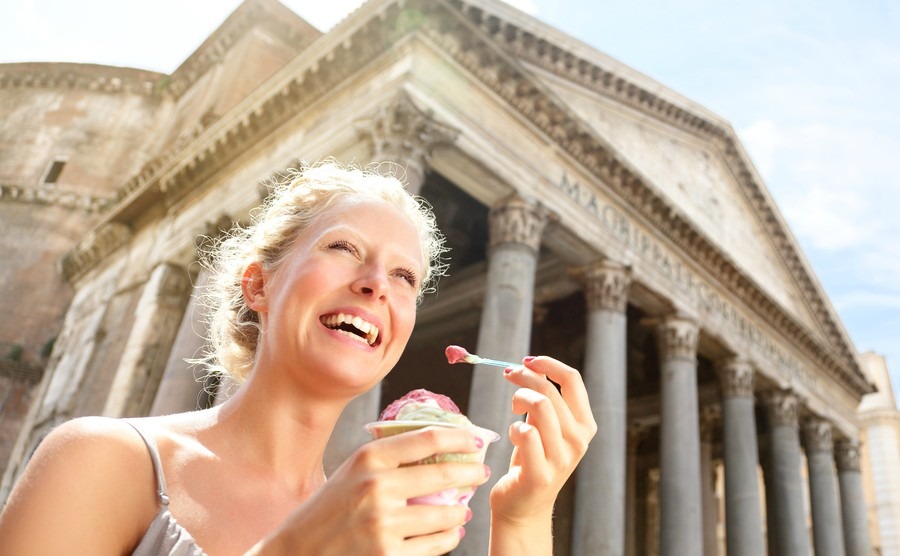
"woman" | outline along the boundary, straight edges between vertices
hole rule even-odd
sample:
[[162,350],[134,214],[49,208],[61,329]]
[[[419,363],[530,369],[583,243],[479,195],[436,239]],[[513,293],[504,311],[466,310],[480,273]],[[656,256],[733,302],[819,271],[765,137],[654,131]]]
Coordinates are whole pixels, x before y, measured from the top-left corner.
[[[279,186],[248,229],[237,232],[220,244],[215,259],[210,364],[244,382],[235,395],[217,408],[175,415],[131,420],[80,418],[61,425],[41,443],[0,516],[1,554],[257,554],[261,555],[442,554],[456,547],[472,514],[465,506],[407,506],[406,499],[450,488],[465,488],[485,483],[491,471],[478,462],[401,466],[436,453],[477,451],[481,441],[467,431],[429,428],[371,442],[360,448],[326,481],[322,462],[326,443],[343,408],[354,397],[376,385],[397,362],[412,332],[418,299],[441,270],[443,242],[430,211],[405,192],[398,180],[330,163],[306,169],[287,184]],[[523,369],[506,370],[506,379],[521,387],[512,400],[513,410],[528,417],[510,428],[510,439],[516,447],[510,469],[491,491],[491,554],[551,554],[550,524],[554,499],[582,456],[596,428],[578,372],[548,357],[526,358]]]

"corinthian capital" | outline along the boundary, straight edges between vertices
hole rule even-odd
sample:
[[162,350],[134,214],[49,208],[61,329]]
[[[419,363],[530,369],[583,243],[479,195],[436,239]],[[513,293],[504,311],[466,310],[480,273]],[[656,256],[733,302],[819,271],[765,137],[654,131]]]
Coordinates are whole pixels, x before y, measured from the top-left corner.
[[699,332],[699,327],[693,319],[677,316],[668,316],[660,321],[657,325],[657,341],[661,359],[672,359],[676,358],[695,359]]
[[406,91],[401,90],[392,101],[378,109],[371,118],[357,122],[356,127],[359,136],[370,141],[373,160],[395,162],[405,167],[407,172],[406,180],[409,188],[413,193],[418,193],[424,180],[425,169],[433,149],[439,145],[453,143],[460,131],[436,121],[431,111],[424,111],[417,107]]
[[603,261],[576,270],[576,274],[583,284],[588,307],[591,311],[601,309],[623,313],[627,310],[628,290],[631,280],[628,268],[622,265],[608,261]]
[[515,244],[522,245],[537,253],[540,246],[541,236],[546,225],[552,218],[552,214],[540,204],[529,201],[518,196],[514,196],[506,199],[491,209],[489,217],[489,227],[490,247],[505,244]]
[[770,426],[785,426],[798,427],[798,420],[799,402],[797,396],[788,391],[773,391],[766,394],[763,398],[767,418]]
[[804,447],[807,452],[833,452],[832,427],[830,423],[823,419],[815,417],[804,419],[802,426],[802,431]]
[[753,398],[754,369],[748,360],[738,357],[734,357],[719,362],[717,369],[721,394],[725,398],[741,397],[748,398]]
[[840,440],[835,445],[835,460],[839,471],[854,471],[859,472],[861,468],[860,463],[859,445],[858,441],[852,440]]

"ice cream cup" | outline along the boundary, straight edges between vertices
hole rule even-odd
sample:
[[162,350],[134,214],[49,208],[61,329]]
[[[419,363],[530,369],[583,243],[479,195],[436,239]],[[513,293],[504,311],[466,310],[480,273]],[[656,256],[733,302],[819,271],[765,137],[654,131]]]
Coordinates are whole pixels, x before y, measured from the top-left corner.
[[[376,439],[384,438],[430,426],[449,428],[459,428],[469,430],[483,441],[482,448],[478,452],[436,454],[410,465],[428,464],[443,462],[464,462],[483,463],[485,458],[488,445],[498,440],[501,436],[494,431],[473,425],[467,425],[433,421],[411,421],[393,420],[372,422],[365,425],[366,430]],[[426,505],[453,505],[460,504],[467,505],[475,491],[475,487],[463,489],[449,489],[436,493],[409,499],[407,503],[411,505],[419,504]]]

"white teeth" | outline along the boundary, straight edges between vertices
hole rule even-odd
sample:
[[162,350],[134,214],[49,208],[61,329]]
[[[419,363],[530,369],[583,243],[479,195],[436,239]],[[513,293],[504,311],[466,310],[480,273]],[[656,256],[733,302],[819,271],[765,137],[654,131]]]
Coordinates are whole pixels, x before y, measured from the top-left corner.
[[369,322],[364,320],[358,316],[354,316],[342,313],[330,315],[322,318],[322,322],[330,328],[335,329],[342,324],[348,324],[360,331],[362,335],[355,334],[351,332],[340,330],[336,330],[342,332],[348,336],[366,343],[371,346],[376,342],[380,332],[377,326]]
[[352,318],[351,324],[365,334],[367,334],[370,326],[368,322],[362,320],[360,317],[357,316]]

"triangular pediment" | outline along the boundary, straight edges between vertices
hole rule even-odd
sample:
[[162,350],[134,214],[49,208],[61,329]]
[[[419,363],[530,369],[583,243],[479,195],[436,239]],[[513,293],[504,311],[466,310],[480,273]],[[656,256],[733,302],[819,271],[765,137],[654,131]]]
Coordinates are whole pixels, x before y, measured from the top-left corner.
[[655,119],[648,119],[646,114],[616,101],[551,78],[544,81],[558,96],[572,110],[615,150],[616,156],[638,169],[645,180],[650,183],[658,195],[665,198],[689,219],[694,226],[734,260],[735,264],[780,305],[817,335],[820,340],[826,340],[824,331],[805,302],[803,292],[799,290],[759,214],[754,210],[717,146],[701,136],[681,130]]
[[[545,133],[545,139],[581,162],[585,169],[629,203],[730,291],[738,294],[746,305],[819,360],[817,365],[864,392],[870,388],[862,374],[854,346],[830,302],[730,125],[716,115],[598,52],[498,0],[477,0],[449,3],[467,26],[447,21],[447,16],[435,12],[429,37],[448,50],[470,73],[508,101],[510,109],[524,116]],[[630,127],[629,133],[615,134],[616,127]]]

